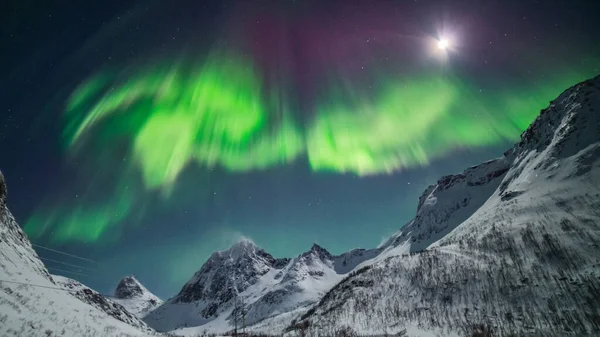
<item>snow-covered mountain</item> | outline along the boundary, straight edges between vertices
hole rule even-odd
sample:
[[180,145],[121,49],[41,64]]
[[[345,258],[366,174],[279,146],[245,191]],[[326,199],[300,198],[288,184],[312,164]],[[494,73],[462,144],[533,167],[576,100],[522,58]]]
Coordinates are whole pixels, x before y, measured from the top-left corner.
[[220,332],[231,330],[235,325],[237,320],[239,327],[244,323],[249,326],[285,313],[304,312],[315,303],[332,287],[343,278],[342,272],[350,271],[359,263],[371,255],[364,250],[355,250],[340,256],[333,256],[326,250],[316,244],[308,251],[292,259],[286,258],[278,259],[256,246],[251,240],[242,240],[234,245],[228,250],[214,253],[196,274],[185,284],[180,293],[149,314],[144,319],[149,325],[160,331],[169,331],[181,328],[187,328],[177,332],[184,334],[194,334],[203,329]]
[[419,198],[416,217],[404,226],[380,247],[379,259],[393,255],[421,251],[436,241],[448,234],[469,217],[492,195],[503,179],[510,166],[510,159],[503,157],[466,169],[463,173],[443,177],[435,184],[428,187]]
[[288,263],[288,259],[276,259],[258,247],[248,240],[242,240],[228,250],[213,253],[199,271],[187,282],[179,293],[145,317],[145,321],[151,326],[161,331],[167,331],[188,326],[198,326],[213,321],[217,319],[226,326],[236,302],[241,299],[240,295],[255,285],[268,274],[273,274],[282,269]]
[[265,289],[251,297],[252,301],[246,307],[248,324],[254,324],[264,319],[305,307],[314,303],[325,294],[324,293],[341,280],[341,276],[335,271],[334,258],[328,251],[314,243],[310,250],[291,260],[289,264],[282,270],[278,272],[271,278],[265,279]]
[[345,325],[366,333],[387,333],[405,330],[412,336],[439,334],[447,336],[469,334],[485,325],[498,335],[573,336],[595,336],[600,335],[600,194],[600,76],[568,89],[549,105],[523,134],[520,141],[501,158],[467,170],[462,175],[446,177],[427,189],[419,201],[418,216],[387,242],[384,250],[400,249],[408,254],[377,257],[371,264],[343,280],[322,298],[320,302],[301,318],[317,333],[328,333]]
[[32,247],[26,235],[20,228],[6,206],[6,184],[0,172],[0,336],[148,336],[157,334],[119,305],[106,300],[90,289],[75,281],[51,276]]
[[123,306],[129,312],[139,318],[142,318],[150,312],[159,306],[164,302],[146,288],[133,276],[127,276],[121,280],[115,290],[113,301]]

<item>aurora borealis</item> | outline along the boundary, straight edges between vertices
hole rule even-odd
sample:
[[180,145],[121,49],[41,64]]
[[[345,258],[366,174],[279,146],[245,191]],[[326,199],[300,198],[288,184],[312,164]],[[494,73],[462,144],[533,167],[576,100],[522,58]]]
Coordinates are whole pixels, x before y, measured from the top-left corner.
[[202,66],[189,68],[177,65],[165,71],[151,69],[127,79],[121,84],[113,86],[88,108],[86,104],[99,88],[98,80],[94,79],[82,86],[71,98],[67,117],[71,126],[67,132],[67,141],[70,147],[76,147],[86,133],[93,133],[92,129],[106,119],[113,118],[99,133],[107,133],[101,140],[105,146],[115,138],[123,135],[131,137],[131,149],[135,162],[140,168],[146,187],[150,189],[174,183],[178,175],[188,163],[195,161],[201,165],[210,166],[219,165],[231,171],[242,171],[264,167],[291,160],[297,156],[302,148],[300,136],[292,124],[290,113],[277,93],[264,97],[260,80],[253,70],[253,65],[230,57],[220,55],[210,57]]
[[[275,90],[266,90],[252,62],[245,62],[225,55],[210,56],[201,66],[173,65],[171,69],[148,69],[102,91],[101,80],[94,78],[77,89],[67,105],[67,142],[69,147],[77,147],[86,133],[93,133],[106,145],[119,136],[131,137],[131,150],[148,189],[173,184],[181,171],[191,162],[210,167],[217,165],[229,171],[247,171],[291,162],[303,153],[308,157],[311,168],[316,171],[350,172],[358,175],[390,173],[405,168],[427,164],[430,160],[458,148],[491,146],[506,141],[515,141],[554,93],[555,89],[537,88],[524,96],[504,99],[488,94],[473,97],[474,90],[448,74],[420,75],[410,79],[386,81],[374,95],[361,97],[361,93],[344,90],[314,107],[314,119],[299,127],[294,119],[290,103]],[[572,78],[566,76],[558,82],[565,88]],[[103,130],[92,130],[104,121],[111,118]],[[492,101],[503,102],[501,106],[493,106]],[[100,92],[97,101],[92,97]],[[429,99],[434,92],[437,99]]]
[[[115,2],[101,8],[89,3],[68,6],[50,1],[36,10],[15,3],[13,13],[22,20],[5,21],[6,45],[16,46],[6,61],[10,66],[4,84],[0,166],[10,187],[9,205],[33,242],[97,259],[101,273],[88,275],[81,281],[108,290],[121,275],[134,273],[162,296],[171,295],[202,263],[213,250],[225,248],[240,235],[249,236],[273,255],[293,257],[317,242],[337,253],[359,246],[372,247],[411,218],[422,189],[440,177],[503,154],[550,101],[570,85],[600,73],[599,30],[591,29],[599,6],[591,2],[542,4],[520,2],[384,1],[374,3],[266,1],[235,1],[152,3]],[[166,273],[165,279],[153,274],[157,267]],[[447,49],[437,46],[442,39],[449,39]]]

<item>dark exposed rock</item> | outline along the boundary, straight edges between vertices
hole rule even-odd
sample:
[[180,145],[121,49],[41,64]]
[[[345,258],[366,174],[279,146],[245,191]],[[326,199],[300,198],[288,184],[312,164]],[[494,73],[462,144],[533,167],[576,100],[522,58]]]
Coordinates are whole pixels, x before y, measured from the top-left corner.
[[0,206],[4,205],[6,200],[7,194],[7,188],[5,180],[3,175],[1,171],[0,172]]
[[127,276],[120,281],[115,291],[115,297],[122,299],[130,299],[142,295],[144,291],[142,287],[136,279],[132,276]]

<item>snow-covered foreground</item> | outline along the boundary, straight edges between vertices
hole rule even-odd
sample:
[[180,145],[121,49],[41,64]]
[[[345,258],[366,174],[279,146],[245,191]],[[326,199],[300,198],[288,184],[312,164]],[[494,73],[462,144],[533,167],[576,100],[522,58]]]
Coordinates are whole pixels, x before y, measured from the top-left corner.
[[0,172],[0,280],[0,336],[13,336],[17,337],[34,336],[150,336],[158,334],[118,305],[109,302],[95,292],[75,281],[59,277],[53,278],[38,257],[26,236],[16,223],[6,206],[6,185]]

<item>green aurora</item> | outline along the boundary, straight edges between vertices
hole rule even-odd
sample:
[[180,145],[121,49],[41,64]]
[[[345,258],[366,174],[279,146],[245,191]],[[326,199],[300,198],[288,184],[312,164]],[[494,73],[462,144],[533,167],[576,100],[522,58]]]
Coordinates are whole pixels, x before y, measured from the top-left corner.
[[[69,147],[76,148],[85,136],[105,120],[118,114],[98,132],[106,136],[100,138],[102,142],[110,142],[123,135],[131,138],[133,155],[142,173],[145,184],[150,189],[161,187],[169,189],[185,166],[192,162],[208,166],[220,165],[230,171],[240,171],[267,167],[294,159],[303,149],[302,138],[294,126],[285,101],[276,92],[266,93],[259,77],[253,70],[253,64],[240,59],[219,55],[210,57],[201,67],[193,68],[177,65],[167,69],[150,71],[134,76],[118,86],[101,85],[103,77],[94,78],[75,92],[68,105],[69,126],[65,133]],[[94,94],[101,96],[90,104]]]
[[101,239],[108,240],[107,232],[112,229],[114,234],[120,230],[116,226],[129,216],[133,203],[133,194],[123,191],[121,193],[117,193],[114,198],[98,206],[88,206],[76,205],[75,207],[68,205],[39,210],[33,216],[29,218],[24,228],[32,238],[37,239],[49,232],[51,233],[51,243],[59,243],[71,241],[90,242],[95,242]]
[[475,84],[444,72],[401,78],[382,78],[377,89],[368,95],[351,85],[332,87],[315,106],[310,119],[304,124],[298,123],[292,97],[268,85],[253,62],[230,53],[213,53],[202,64],[175,62],[169,66],[149,66],[126,76],[115,76],[108,72],[98,74],[75,90],[67,104],[64,137],[66,146],[74,155],[91,145],[109,154],[126,142],[128,164],[115,188],[115,198],[99,205],[85,200],[76,208],[47,205],[30,217],[25,226],[26,231],[36,239],[48,234],[56,244],[74,241],[108,241],[142,197],[144,191],[132,192],[125,183],[134,172],[139,172],[145,189],[158,191],[167,198],[181,172],[192,163],[209,168],[217,166],[227,171],[236,172],[263,169],[292,162],[305,155],[313,171],[326,171],[363,175],[388,174],[407,168],[426,165],[433,159],[442,157],[457,149],[491,146],[515,141],[548,102],[566,87],[586,78],[591,72],[584,70],[566,72],[535,87],[480,92]]

